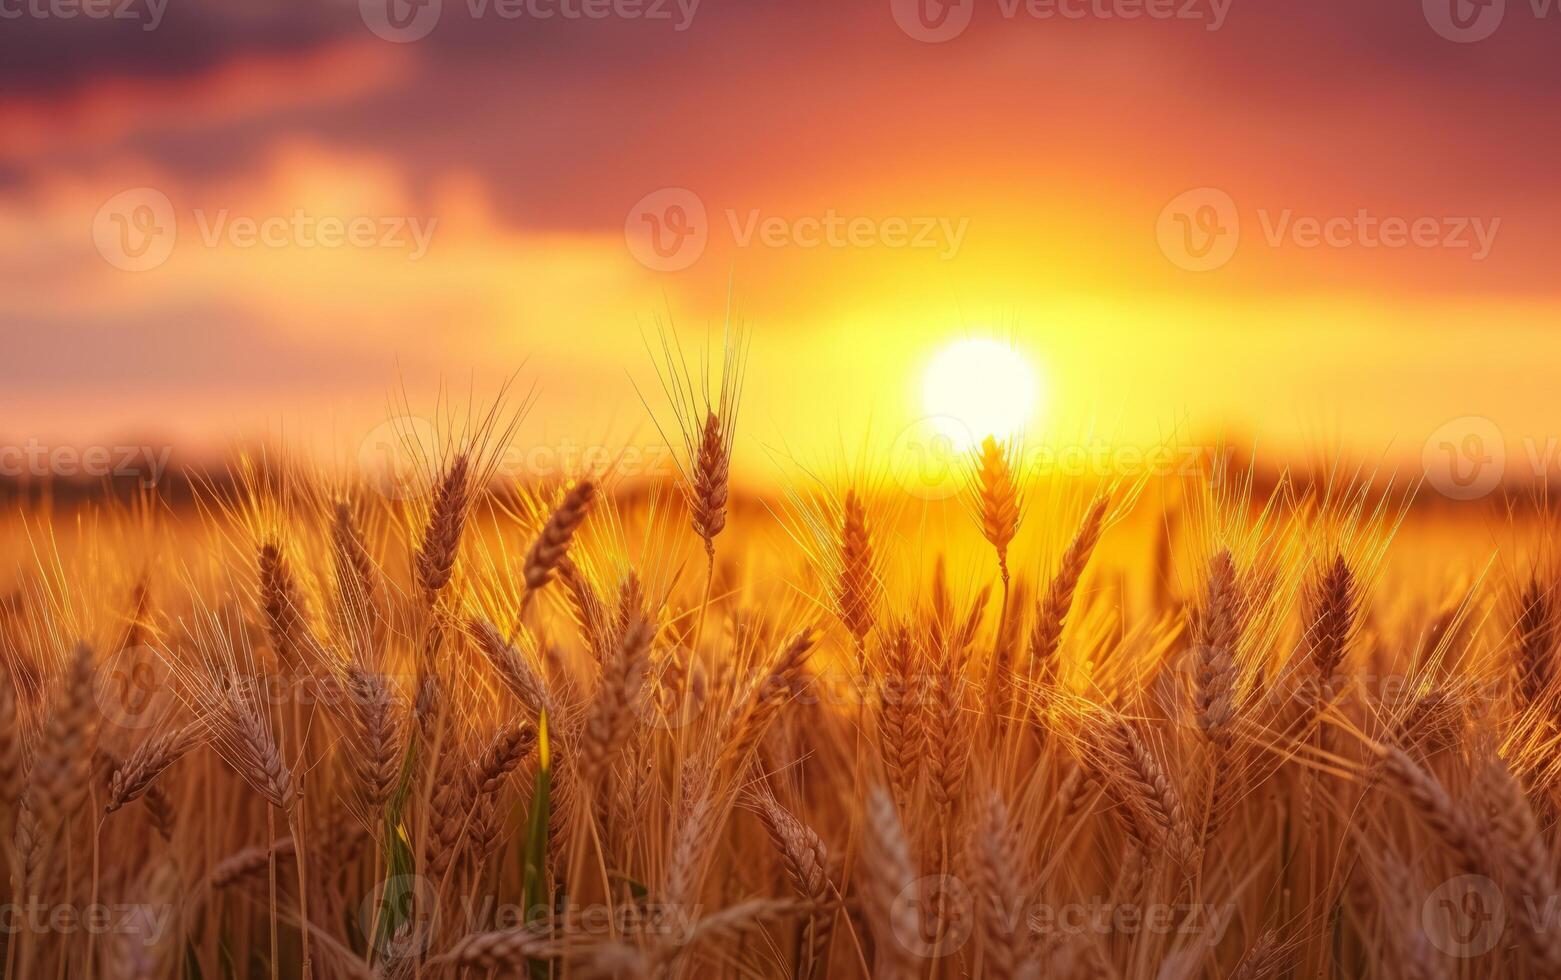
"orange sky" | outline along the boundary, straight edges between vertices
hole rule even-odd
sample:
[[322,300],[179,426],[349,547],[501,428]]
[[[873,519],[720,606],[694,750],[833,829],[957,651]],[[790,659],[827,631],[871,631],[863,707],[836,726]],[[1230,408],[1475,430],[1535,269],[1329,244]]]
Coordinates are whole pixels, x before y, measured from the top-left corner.
[[1343,445],[1412,458],[1449,418],[1484,416],[1511,440],[1544,442],[1555,428],[1551,376],[1561,351],[1551,232],[1561,214],[1552,167],[1561,20],[1512,3],[1486,38],[1455,42],[1437,4],[1177,2],[1187,16],[1126,18],[1136,0],[1021,4],[968,0],[969,26],[944,42],[921,40],[907,4],[700,3],[687,22],[620,16],[567,16],[578,4],[530,0],[513,20],[471,0],[445,0],[427,36],[400,44],[375,34],[377,0],[360,4],[171,2],[158,18],[139,0],[140,20],[64,19],[35,4],[0,32],[0,408],[0,440],[104,440],[152,431],[205,447],[262,431],[351,448],[386,415],[387,396],[404,382],[415,407],[440,382],[489,391],[513,370],[540,386],[527,438],[594,442],[647,434],[634,381],[653,382],[642,338],[670,318],[692,343],[720,324],[730,295],[752,333],[747,452],[821,452],[869,427],[887,442],[919,416],[920,372],[937,349],[962,336],[1006,337],[1034,363],[1049,392],[1031,430],[1146,441],[1177,433],[1252,435],[1279,453]]

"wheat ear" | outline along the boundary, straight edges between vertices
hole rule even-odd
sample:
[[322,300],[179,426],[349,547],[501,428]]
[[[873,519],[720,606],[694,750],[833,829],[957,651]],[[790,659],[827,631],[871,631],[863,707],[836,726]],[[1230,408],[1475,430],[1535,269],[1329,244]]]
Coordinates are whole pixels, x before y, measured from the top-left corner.
[[448,966],[491,971],[523,971],[525,962],[535,959],[543,959],[556,955],[557,945],[543,930],[531,927],[517,929],[472,933],[459,939],[438,955],[427,960],[426,965],[430,968]]
[[985,975],[996,980],[1015,980],[1026,958],[1023,940],[1012,928],[1012,917],[1021,907],[1024,897],[1018,869],[1023,865],[1008,824],[1008,811],[999,795],[994,791],[985,794],[972,826],[967,848],[967,860],[972,870],[972,881]]
[[1381,761],[1384,777],[1407,796],[1414,810],[1453,855],[1464,873],[1484,874],[1487,863],[1481,838],[1465,810],[1456,805],[1436,777],[1423,769],[1398,747],[1380,744],[1375,749]]
[[280,544],[269,540],[259,547],[257,559],[261,606],[268,637],[279,665],[289,673],[297,673],[303,670],[305,652],[310,648],[307,625],[303,613],[303,602],[292,569]]
[[692,526],[704,542],[708,556],[713,559],[715,539],[725,527],[729,485],[730,449],[729,436],[724,432],[722,418],[716,412],[708,411],[704,422],[693,467],[692,484],[689,493]]
[[838,544],[839,556],[839,572],[834,593],[837,615],[854,641],[860,658],[865,650],[865,642],[876,621],[879,584],[876,572],[872,540],[865,507],[854,489],[848,489],[844,498]]
[[388,800],[399,780],[403,753],[403,724],[394,693],[387,679],[353,664],[346,668],[346,684],[351,703],[349,722],[356,749],[350,756],[353,768],[366,790],[368,806],[376,810]]
[[774,848],[781,857],[791,886],[811,910],[805,926],[804,961],[799,967],[798,975],[804,980],[813,974],[828,947],[834,914],[828,874],[829,856],[827,847],[815,832],[777,802],[772,794],[761,785],[754,793],[758,815]]
[[901,820],[889,793],[881,787],[872,787],[866,799],[865,834],[860,871],[863,909],[875,940],[874,980],[911,980],[918,975],[918,962],[907,942],[922,935],[916,897],[907,893],[916,886],[916,873]]
[[109,799],[104,812],[112,812],[145,795],[160,775],[201,742],[206,732],[205,726],[199,723],[192,723],[163,733],[139,745],[122,764],[115,769],[111,778]]
[[1029,639],[1030,671],[1046,689],[1055,684],[1059,673],[1057,656],[1065,623],[1072,606],[1075,592],[1102,532],[1109,500],[1103,495],[1095,498],[1085,515],[1039,605]]
[[478,647],[505,686],[535,718],[545,712],[552,716],[556,716],[546,681],[526,660],[522,654],[502,636],[498,629],[486,620],[475,618],[468,622],[468,630],[477,642]]
[[975,480],[976,507],[982,535],[996,551],[1002,580],[1006,584],[1009,579],[1008,552],[1019,525],[1021,514],[1020,494],[1011,459],[1012,448],[988,435],[982,442],[976,455]]
[[464,454],[457,454],[435,488],[427,524],[414,559],[414,569],[418,583],[430,599],[437,597],[452,575],[468,513],[471,494],[469,458]]
[[30,791],[32,807],[47,834],[57,834],[79,807],[89,789],[100,716],[93,694],[95,675],[90,647],[79,645],[69,660],[54,697],[38,743],[38,752],[31,771]]
[[594,786],[612,759],[626,742],[635,722],[635,709],[644,681],[654,630],[643,618],[635,617],[627,625],[617,645],[612,661],[606,665],[587,713],[579,751],[579,772],[584,784]]
[[725,750],[722,754],[723,761],[735,763],[740,769],[746,765],[767,730],[793,695],[804,674],[807,660],[816,637],[812,630],[805,629],[794,634],[781,651],[775,663],[748,702],[737,707],[727,723],[728,736]]
[[916,666],[916,648],[911,630],[907,625],[899,624],[891,634],[885,648],[887,666],[878,715],[878,736],[880,752],[895,801],[902,808],[908,806],[917,781],[926,743],[922,706],[925,687]]
[[1519,607],[1514,630],[1514,673],[1516,677],[1516,695],[1520,709],[1542,700],[1550,685],[1557,624],[1556,610],[1550,587],[1536,575],[1532,575],[1518,596]]
[[1282,963],[1281,948],[1277,931],[1272,929],[1264,932],[1247,952],[1230,976],[1230,980],[1269,980],[1277,974]]
[[527,590],[534,591],[542,588],[551,580],[560,563],[565,557],[575,535],[587,517],[596,493],[596,486],[591,480],[581,480],[568,490],[541,530],[527,553],[523,567],[523,576]]

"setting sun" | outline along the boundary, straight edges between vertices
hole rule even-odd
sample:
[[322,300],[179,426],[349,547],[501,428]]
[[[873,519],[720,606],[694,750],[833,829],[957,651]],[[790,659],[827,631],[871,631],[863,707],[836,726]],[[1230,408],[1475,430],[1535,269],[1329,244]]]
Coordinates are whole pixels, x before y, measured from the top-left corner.
[[1040,386],[1036,373],[1023,354],[1007,342],[990,339],[966,339],[945,346],[931,359],[924,373],[922,389],[924,411],[938,418],[940,429],[964,449],[990,435],[1006,440],[1024,430],[1038,407]]

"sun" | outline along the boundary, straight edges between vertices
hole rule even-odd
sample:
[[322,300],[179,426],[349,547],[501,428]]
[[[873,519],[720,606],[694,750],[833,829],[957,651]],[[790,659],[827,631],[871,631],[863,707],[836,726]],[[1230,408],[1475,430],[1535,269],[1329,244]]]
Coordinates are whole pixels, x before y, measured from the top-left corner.
[[933,417],[938,428],[961,448],[968,448],[989,435],[1001,440],[1016,436],[1030,424],[1038,406],[1042,387],[1035,371],[1023,354],[1010,344],[995,339],[967,339],[951,343],[937,352],[926,366],[922,386],[923,411]]

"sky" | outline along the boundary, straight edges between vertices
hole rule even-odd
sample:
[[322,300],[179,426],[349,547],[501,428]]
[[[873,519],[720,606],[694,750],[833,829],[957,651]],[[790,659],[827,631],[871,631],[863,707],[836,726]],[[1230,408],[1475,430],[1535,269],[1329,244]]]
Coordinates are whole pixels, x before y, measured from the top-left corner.
[[1474,427],[1541,458],[1557,423],[1552,380],[1561,350],[1553,232],[1561,215],[1554,122],[1561,107],[1561,4],[1530,0],[1278,3],[1273,0],[868,0],[841,4],[673,0],[0,0],[0,441],[84,442],[156,435],[183,446],[216,447],[266,434],[349,453],[400,407],[430,405],[438,389],[481,397],[512,376],[537,392],[527,438],[591,443],[651,438],[645,403],[659,396],[649,351],[672,328],[692,357],[739,318],[751,344],[743,407],[749,454],[824,454],[863,435],[890,443],[919,423],[927,364],[957,341],[995,337],[1020,352],[1042,388],[1026,431],[1144,443],[1176,434],[1258,440],[1278,454],[1350,449],[1413,459]]

